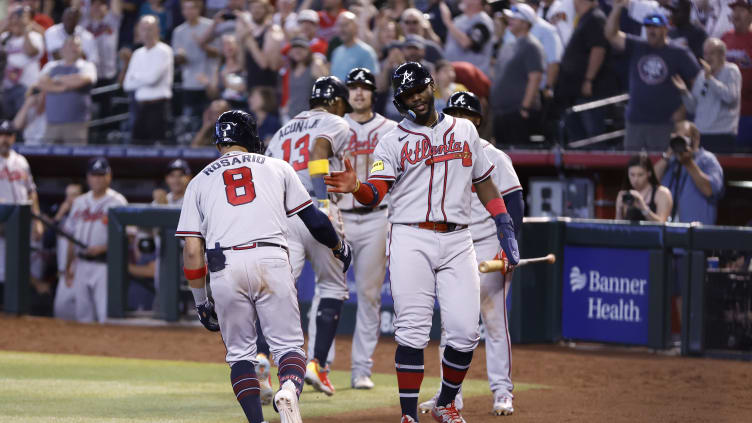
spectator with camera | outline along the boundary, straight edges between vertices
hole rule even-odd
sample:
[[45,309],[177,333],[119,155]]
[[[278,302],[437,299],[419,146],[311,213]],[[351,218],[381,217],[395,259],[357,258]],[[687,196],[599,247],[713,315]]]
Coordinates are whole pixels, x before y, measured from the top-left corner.
[[671,81],[671,75],[679,74],[689,87],[699,73],[700,69],[696,59],[687,49],[667,44],[668,20],[664,15],[658,14],[647,15],[642,24],[647,36],[646,40],[625,33],[619,30],[620,14],[630,0],[615,0],[614,6],[608,17],[605,29],[605,35],[614,49],[625,53],[629,62],[629,92],[630,98],[626,113],[626,131],[624,139],[624,150],[639,150],[660,151],[665,149],[673,128],[673,122],[683,116],[680,93]]
[[40,34],[32,30],[31,9],[20,6],[14,6],[7,19],[7,31],[0,34],[0,49],[5,55],[5,66],[2,81],[2,99],[0,103],[0,119],[13,119],[25,100],[27,89],[36,82],[40,71],[39,60],[44,50],[44,40]]
[[694,115],[694,122],[701,134],[704,148],[715,153],[733,153],[740,115],[741,74],[736,64],[726,62],[726,47],[722,40],[715,38],[709,38],[704,45],[704,59],[700,59],[703,70],[698,76],[690,90],[678,75],[672,76],[672,81],[681,93],[683,103],[689,112]]
[[674,202],[670,215],[673,222],[698,222],[711,225],[715,224],[717,215],[717,204],[724,192],[724,176],[723,171],[715,155],[700,146],[701,135],[699,131],[695,125],[688,121],[677,122],[675,135],[671,138],[669,147],[659,160],[654,164],[655,176],[670,190]]
[[74,36],[67,39],[62,49],[62,59],[48,62],[42,70],[40,79],[37,85],[45,94],[45,111],[47,124],[44,137],[46,142],[69,144],[86,144],[88,140],[88,124],[91,114],[91,99],[90,90],[97,80],[97,74],[95,64],[82,58],[81,49],[81,42],[78,37]]
[[671,193],[665,186],[660,185],[651,162],[647,154],[641,154],[631,157],[627,165],[626,173],[622,185],[622,189],[617,196],[616,205],[616,219],[623,219],[633,221],[639,221],[643,220],[664,223],[668,220],[673,204]]

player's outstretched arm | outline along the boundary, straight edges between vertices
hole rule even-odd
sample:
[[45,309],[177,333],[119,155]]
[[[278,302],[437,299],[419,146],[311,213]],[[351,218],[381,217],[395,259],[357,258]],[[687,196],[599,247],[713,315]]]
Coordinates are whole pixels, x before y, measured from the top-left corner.
[[499,193],[497,188],[491,178],[487,178],[474,184],[478,197],[487,209],[493,218],[497,228],[497,234],[502,248],[508,260],[510,265],[515,266],[519,261],[519,253],[514,231],[514,226],[505,204]]
[[348,159],[345,159],[345,170],[341,172],[332,172],[331,175],[324,177],[324,182],[330,187],[327,191],[341,193],[352,193],[356,200],[362,204],[369,207],[376,207],[381,201],[389,190],[391,183],[380,179],[370,179],[366,182],[361,183],[357,178],[354,170]]
[[204,252],[203,239],[196,237],[185,237],[185,244],[183,252],[184,264],[184,273],[193,294],[199,318],[201,322],[208,330],[216,332],[220,330],[213,302],[207,296],[205,286],[205,282],[207,270],[206,264],[204,258]]
[[340,239],[333,226],[329,217],[313,205],[309,205],[301,210],[297,213],[313,237],[320,243],[325,245],[331,249],[336,258],[342,261],[344,266],[343,272],[346,272],[349,267],[351,260],[351,253],[349,245],[344,241]]

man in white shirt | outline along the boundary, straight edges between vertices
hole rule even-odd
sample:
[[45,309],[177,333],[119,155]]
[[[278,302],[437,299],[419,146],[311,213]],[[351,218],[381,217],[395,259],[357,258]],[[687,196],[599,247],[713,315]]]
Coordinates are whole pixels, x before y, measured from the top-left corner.
[[172,92],[173,70],[173,52],[171,47],[159,41],[159,22],[154,16],[146,15],[140,19],[137,30],[144,45],[134,52],[128,63],[123,85],[125,91],[134,91],[136,104],[132,135],[132,142],[136,144],[143,144],[152,145],[156,142],[166,140],[167,120]]
[[79,9],[69,8],[64,11],[61,22],[47,29],[44,34],[44,39],[49,61],[60,59],[62,46],[67,38],[74,35],[78,36],[81,40],[83,52],[87,60],[98,66],[99,60],[99,54],[96,41],[93,35],[83,27],[78,24],[81,16]]
[[2,100],[0,104],[0,114],[3,118],[12,119],[24,103],[26,91],[37,80],[39,73],[39,60],[44,49],[43,37],[32,29],[31,11],[20,6],[12,8],[7,23],[7,31],[0,34],[0,49],[6,54],[6,64],[2,81]]

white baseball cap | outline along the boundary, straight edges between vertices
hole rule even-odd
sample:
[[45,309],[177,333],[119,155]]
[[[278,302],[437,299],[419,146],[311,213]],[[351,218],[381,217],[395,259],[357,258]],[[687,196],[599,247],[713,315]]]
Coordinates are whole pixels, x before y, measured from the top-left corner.
[[310,22],[314,23],[318,25],[320,21],[319,20],[319,14],[315,11],[310,9],[306,9],[298,13],[297,20],[298,23],[303,22]]
[[532,7],[526,4],[522,3],[517,3],[509,8],[504,10],[504,15],[510,18],[514,18],[522,20],[527,22],[533,25],[536,23],[538,18],[536,13]]

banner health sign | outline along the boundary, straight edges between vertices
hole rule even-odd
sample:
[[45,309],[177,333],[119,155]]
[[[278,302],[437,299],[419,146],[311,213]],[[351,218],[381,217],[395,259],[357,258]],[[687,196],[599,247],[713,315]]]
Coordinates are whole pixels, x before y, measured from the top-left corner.
[[649,252],[645,250],[565,246],[563,268],[564,280],[562,298],[562,336],[570,339],[646,345],[648,341],[648,296]]

